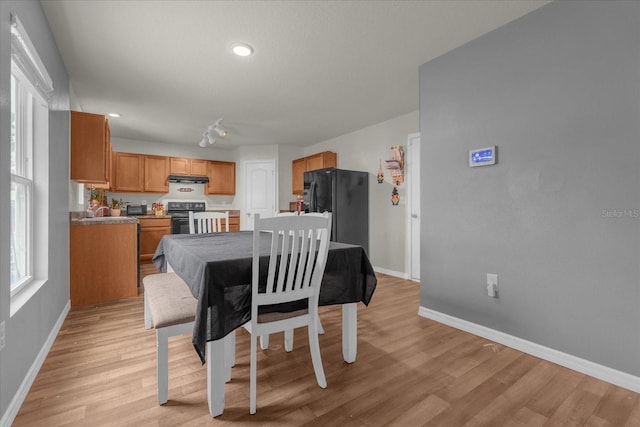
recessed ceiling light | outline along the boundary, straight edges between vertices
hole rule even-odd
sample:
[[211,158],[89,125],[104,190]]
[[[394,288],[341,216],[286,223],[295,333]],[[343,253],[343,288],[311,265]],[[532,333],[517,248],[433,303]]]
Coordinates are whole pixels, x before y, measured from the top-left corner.
[[108,113],[108,116],[115,118],[121,117],[120,114],[116,113]]
[[244,57],[249,56],[253,53],[253,49],[250,45],[242,43],[234,43],[231,47],[234,54]]

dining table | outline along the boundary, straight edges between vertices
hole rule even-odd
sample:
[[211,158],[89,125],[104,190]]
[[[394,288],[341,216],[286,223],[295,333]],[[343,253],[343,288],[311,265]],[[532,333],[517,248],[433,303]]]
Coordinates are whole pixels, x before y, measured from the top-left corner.
[[[230,380],[235,357],[235,330],[251,320],[251,292],[253,245],[253,230],[204,234],[174,234],[162,236],[152,260],[158,271],[173,271],[188,285],[197,302],[192,341],[195,349],[202,363],[207,365],[207,394],[210,414],[214,417],[224,413],[224,383]],[[343,359],[348,363],[355,363],[357,352],[357,303],[368,305],[376,288],[377,280],[372,266],[365,251],[361,246],[331,241],[319,296],[319,306],[342,305],[342,347]],[[265,266],[268,261],[271,239],[269,233],[262,232],[259,241],[260,264]]]

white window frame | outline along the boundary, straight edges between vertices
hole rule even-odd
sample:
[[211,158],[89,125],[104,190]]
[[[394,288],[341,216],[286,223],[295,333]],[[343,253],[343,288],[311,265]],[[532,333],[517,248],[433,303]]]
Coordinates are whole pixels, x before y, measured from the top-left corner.
[[11,298],[10,311],[12,316],[48,280],[49,214],[49,121],[50,97],[53,90],[52,80],[20,21],[17,16],[11,15],[11,51],[12,103],[16,106],[15,164],[11,164],[11,184],[25,187],[25,204],[24,221],[26,233],[25,247],[20,249],[26,252],[26,270],[21,280],[11,285]]

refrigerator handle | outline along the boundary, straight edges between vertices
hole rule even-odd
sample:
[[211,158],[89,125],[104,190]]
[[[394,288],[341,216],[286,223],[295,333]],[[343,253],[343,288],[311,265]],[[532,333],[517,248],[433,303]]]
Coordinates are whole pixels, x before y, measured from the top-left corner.
[[314,180],[310,183],[309,196],[309,212],[316,212],[317,210],[317,184]]

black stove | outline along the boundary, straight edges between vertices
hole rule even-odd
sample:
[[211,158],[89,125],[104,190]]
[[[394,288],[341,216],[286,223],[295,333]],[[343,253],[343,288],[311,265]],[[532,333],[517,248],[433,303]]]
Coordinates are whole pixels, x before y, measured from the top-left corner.
[[198,212],[204,212],[206,209],[206,202],[202,201],[169,201],[167,204],[167,209],[166,211],[167,215],[171,216],[171,224],[172,234],[189,234],[189,211]]

